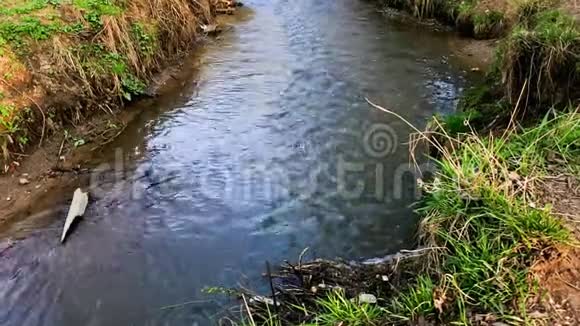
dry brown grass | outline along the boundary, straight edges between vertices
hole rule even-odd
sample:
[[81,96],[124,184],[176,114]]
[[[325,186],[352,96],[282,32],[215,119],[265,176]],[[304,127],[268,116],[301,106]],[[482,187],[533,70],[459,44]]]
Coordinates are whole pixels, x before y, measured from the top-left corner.
[[[43,23],[48,16],[56,16],[62,26],[80,26],[81,30],[74,32],[57,31],[45,40],[24,39],[26,54],[12,50],[11,44],[0,44],[3,54],[0,58],[0,104],[7,108],[14,108],[14,114],[5,115],[0,118],[10,123],[17,122],[16,133],[0,125],[0,139],[5,159],[10,159],[10,151],[22,151],[26,144],[16,142],[15,138],[26,139],[26,143],[37,142],[47,133],[69,123],[75,124],[81,121],[96,108],[109,112],[118,107],[137,89],[164,65],[194,46],[200,38],[200,25],[212,23],[215,9],[214,0],[134,0],[121,5],[119,13],[100,15],[100,27],[95,29],[94,21],[88,21],[87,9],[66,2],[56,7],[48,7],[27,13],[26,18],[38,18]],[[11,0],[0,4],[1,8],[8,9],[27,3],[23,0]],[[18,22],[20,15],[5,15],[1,19]],[[50,115],[50,122],[46,124],[46,115]]]

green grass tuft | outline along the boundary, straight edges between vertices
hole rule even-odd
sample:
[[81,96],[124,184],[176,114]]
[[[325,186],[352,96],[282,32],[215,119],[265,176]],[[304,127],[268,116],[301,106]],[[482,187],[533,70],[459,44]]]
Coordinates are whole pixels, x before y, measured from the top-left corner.
[[494,10],[481,13],[477,13],[473,14],[474,36],[477,38],[490,38],[499,36],[502,32],[504,30],[505,20],[503,13]]
[[391,301],[390,305],[387,309],[388,312],[387,317],[393,319],[399,319],[403,321],[407,321],[416,320],[419,316],[428,317],[434,314],[435,310],[434,299],[435,285],[430,277],[425,275],[421,275],[417,278],[416,282],[403,291]]
[[5,16],[24,15],[32,13],[43,9],[49,6],[49,5],[56,6],[60,4],[60,0],[28,0],[26,1],[22,1],[18,6],[14,7],[0,7],[0,16]]
[[73,3],[76,7],[82,9],[84,12],[84,17],[90,25],[93,30],[99,30],[103,28],[102,17],[106,15],[113,16],[121,14],[123,12],[123,8],[118,5],[119,1],[109,0],[74,0]]
[[[446,295],[445,306],[441,318],[462,323],[468,322],[470,312],[490,312],[505,319],[515,316],[521,319],[526,319],[525,302],[534,290],[529,280],[529,268],[544,249],[569,241],[569,232],[551,214],[549,208],[537,208],[533,197],[522,184],[539,175],[553,154],[564,160],[578,160],[580,140],[579,135],[580,114],[573,112],[546,119],[537,126],[498,138],[492,136],[480,137],[470,133],[461,140],[455,140],[454,150],[443,149],[441,160],[437,161],[440,169],[434,181],[426,187],[426,195],[418,212],[424,217],[421,227],[424,245],[446,248],[433,257],[433,275]],[[401,297],[418,297],[412,290]],[[416,318],[412,311],[406,312],[408,318]],[[423,313],[431,313],[432,308]]]
[[580,122],[579,113],[576,112],[554,115],[549,114],[535,127],[526,129],[514,136],[511,141],[505,144],[504,150],[500,153],[501,159],[507,162],[511,168],[517,168],[519,173],[526,175],[543,172],[551,165],[560,165],[566,168],[570,172],[576,175],[580,175]]
[[348,299],[343,291],[336,290],[328,294],[326,298],[318,300],[317,304],[319,308],[315,322],[316,325],[325,326],[333,326],[342,323],[346,325],[358,326],[367,325],[373,325],[377,323],[384,314],[384,310],[375,304],[359,303],[355,300]]

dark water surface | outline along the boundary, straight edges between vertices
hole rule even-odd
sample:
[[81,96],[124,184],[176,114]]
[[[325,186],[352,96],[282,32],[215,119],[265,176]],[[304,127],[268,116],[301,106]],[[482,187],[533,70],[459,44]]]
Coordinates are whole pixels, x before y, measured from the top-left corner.
[[[99,154],[104,164],[94,170],[91,183],[92,200],[85,217],[63,247],[58,242],[64,212],[60,211],[0,254],[0,326],[50,326],[209,325],[225,306],[201,291],[204,287],[217,285],[234,286],[239,280],[253,286],[259,284],[266,259],[275,264],[294,258],[307,246],[312,256],[362,258],[387,254],[411,245],[416,221],[408,205],[414,201],[413,186],[415,177],[410,172],[406,143],[410,130],[404,123],[367,105],[365,97],[392,109],[421,127],[432,114],[450,112],[467,81],[457,62],[447,60],[453,35],[432,32],[382,17],[371,4],[353,0],[250,0],[251,14],[243,14],[233,29],[208,44],[199,56],[202,63],[178,92],[167,94],[144,105],[143,112],[127,129],[123,135]],[[201,301],[172,309],[161,308],[192,300]]]

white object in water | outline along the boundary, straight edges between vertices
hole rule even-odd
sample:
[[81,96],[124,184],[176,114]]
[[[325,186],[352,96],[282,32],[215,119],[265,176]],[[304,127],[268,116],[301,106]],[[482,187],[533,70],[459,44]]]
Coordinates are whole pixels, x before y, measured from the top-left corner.
[[61,238],[61,243],[63,243],[66,238],[69,229],[76,218],[84,215],[86,208],[88,204],[88,193],[83,191],[79,188],[75,190],[71,204],[66,218],[64,227],[63,232]]

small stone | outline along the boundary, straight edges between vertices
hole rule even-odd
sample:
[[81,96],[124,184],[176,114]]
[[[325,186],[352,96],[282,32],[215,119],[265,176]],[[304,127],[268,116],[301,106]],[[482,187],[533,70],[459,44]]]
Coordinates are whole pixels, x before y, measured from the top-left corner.
[[20,178],[19,180],[19,184],[22,185],[26,185],[30,183],[30,181],[28,179],[24,178]]
[[41,188],[41,185],[37,185],[36,184],[35,189],[37,189]]
[[28,173],[22,173],[21,176],[22,177],[26,178],[30,176],[29,175]]
[[386,275],[382,275],[382,277],[381,275],[382,281],[387,282],[389,281],[389,277]]
[[471,68],[472,73],[473,72],[477,72],[480,71],[480,68],[476,67],[475,67]]
[[11,201],[11,197],[7,197],[6,200],[7,201]]
[[377,303],[377,297],[371,294],[361,293],[358,298],[359,302],[362,303],[367,303],[372,304]]

